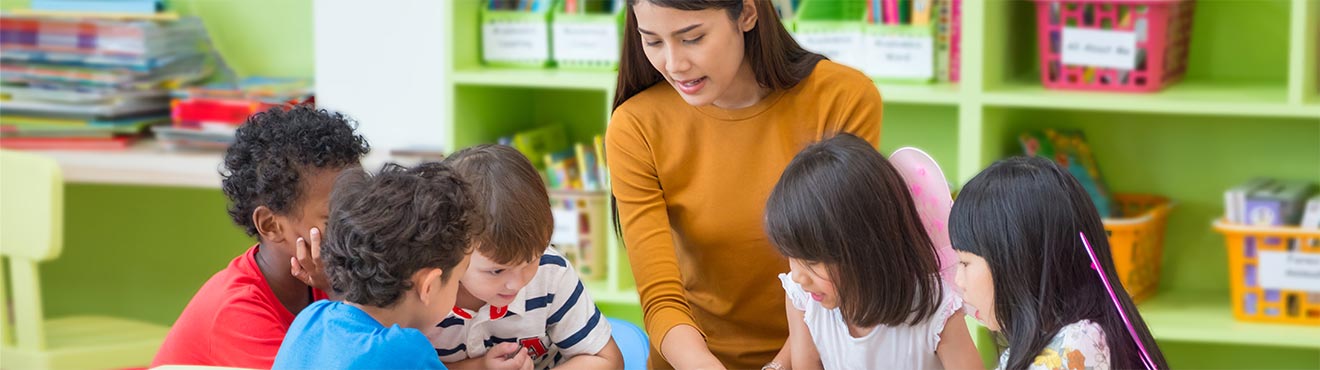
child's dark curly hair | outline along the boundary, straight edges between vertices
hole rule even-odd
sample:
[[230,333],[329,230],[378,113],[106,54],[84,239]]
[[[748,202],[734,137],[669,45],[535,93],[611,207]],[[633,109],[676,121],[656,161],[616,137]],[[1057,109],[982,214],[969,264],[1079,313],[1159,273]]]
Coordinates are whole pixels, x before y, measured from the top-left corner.
[[257,229],[252,220],[253,210],[263,205],[280,214],[286,214],[295,209],[301,199],[300,180],[311,169],[339,169],[358,165],[361,159],[369,150],[369,146],[363,137],[355,133],[356,123],[341,114],[316,109],[308,104],[287,109],[278,107],[252,115],[237,129],[235,142],[225,152],[222,189],[230,201],[228,212],[233,221],[251,236],[257,236]]
[[447,282],[454,275],[453,270],[471,250],[470,241],[483,225],[468,186],[448,165],[434,163],[425,163],[411,169],[388,163],[375,177],[358,168],[346,170],[337,180],[331,196],[330,214],[322,250],[326,272],[333,290],[350,302],[378,307],[393,306],[405,292],[413,288],[411,277],[423,268],[442,268],[442,280]]

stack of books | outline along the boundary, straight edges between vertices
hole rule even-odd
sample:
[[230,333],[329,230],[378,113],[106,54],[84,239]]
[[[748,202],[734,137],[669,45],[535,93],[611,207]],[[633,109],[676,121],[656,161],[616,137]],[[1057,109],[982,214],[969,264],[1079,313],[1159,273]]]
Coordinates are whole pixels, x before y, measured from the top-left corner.
[[168,21],[128,18],[74,17],[58,13],[0,14],[0,45],[5,50],[0,56],[0,147],[26,149],[108,149],[125,148],[141,135],[149,125],[168,122],[171,90],[204,79],[211,68],[205,45],[207,38],[201,21],[193,17]]
[[309,80],[286,78],[251,77],[235,83],[221,83],[176,90],[173,95],[171,114],[173,124],[169,126],[156,126],[152,129],[158,140],[165,148],[173,150],[185,149],[222,150],[232,143],[235,131],[251,115],[274,107],[313,102],[312,85]]

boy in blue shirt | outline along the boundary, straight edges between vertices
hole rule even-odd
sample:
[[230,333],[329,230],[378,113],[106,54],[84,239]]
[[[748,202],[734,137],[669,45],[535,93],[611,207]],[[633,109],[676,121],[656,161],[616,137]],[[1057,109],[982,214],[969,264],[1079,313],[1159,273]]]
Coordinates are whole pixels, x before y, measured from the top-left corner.
[[305,308],[293,322],[274,361],[274,369],[332,369],[382,368],[445,369],[421,329],[433,327],[453,307],[459,283],[469,264],[470,242],[475,229],[481,226],[466,184],[448,166],[437,163],[426,163],[411,169],[389,164],[373,177],[360,169],[346,170],[336,181],[330,201],[330,215],[321,252],[330,286],[344,301],[321,300]]

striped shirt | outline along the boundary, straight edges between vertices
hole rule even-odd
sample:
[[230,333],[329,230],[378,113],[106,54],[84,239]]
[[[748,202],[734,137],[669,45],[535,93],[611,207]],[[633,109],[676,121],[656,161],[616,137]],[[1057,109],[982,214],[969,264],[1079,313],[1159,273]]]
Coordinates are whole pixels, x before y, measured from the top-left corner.
[[574,269],[558,251],[551,247],[541,256],[537,273],[522,290],[518,292],[513,304],[505,307],[484,306],[475,311],[454,307],[452,312],[428,335],[442,362],[449,363],[481,357],[493,346],[506,342],[516,342],[532,351],[536,369],[546,369],[563,363],[573,356],[597,354],[609,341],[611,337],[610,325],[590,297]]

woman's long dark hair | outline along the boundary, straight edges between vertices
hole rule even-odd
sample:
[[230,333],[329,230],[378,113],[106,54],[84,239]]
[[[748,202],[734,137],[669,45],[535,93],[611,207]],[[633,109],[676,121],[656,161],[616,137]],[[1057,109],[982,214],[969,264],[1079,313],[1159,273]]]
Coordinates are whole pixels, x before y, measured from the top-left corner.
[[[744,33],[744,52],[760,85],[775,90],[788,89],[805,79],[824,56],[805,50],[796,42],[785,28],[769,0],[755,0],[758,18],[754,30]],[[663,76],[650,63],[645,54],[633,9],[639,1],[645,1],[656,6],[688,11],[712,9],[723,9],[734,22],[743,14],[743,0],[627,0],[620,64],[612,110],[617,108],[630,98],[663,80]]]
[[1086,235],[1122,306],[1156,365],[1168,369],[1167,362],[1129,296],[1120,284],[1112,260],[1108,239],[1098,212],[1088,195],[1077,181],[1050,160],[1032,157],[1016,157],[997,162],[973,178],[962,190],[952,209],[949,227],[953,248],[985,258],[991,272],[994,289],[994,313],[1012,352],[1005,365],[1009,369],[1027,368],[1062,327],[1083,320],[1090,320],[1103,328],[1110,353],[1111,364],[1114,369],[1144,369],[1138,348],[1092,265],[1078,232]]
[[[753,31],[744,33],[744,57],[748,59],[758,83],[762,86],[777,90],[792,88],[809,76],[819,61],[828,59],[822,55],[808,51],[800,46],[784,26],[769,0],[755,0],[758,19]],[[664,79],[646,57],[633,8],[641,1],[662,7],[690,11],[713,9],[723,9],[734,22],[742,15],[744,0],[738,0],[627,0],[623,43],[612,111],[634,96]],[[622,229],[616,198],[611,194],[610,203],[615,232],[622,239]]]
[[913,325],[926,321],[936,313],[943,297],[935,248],[923,226],[905,181],[894,167],[868,142],[850,134],[841,134],[804,148],[788,165],[768,198],[765,214],[765,228],[769,238],[781,254],[791,258],[828,264],[830,278],[837,288],[842,316],[847,323],[861,327]]

